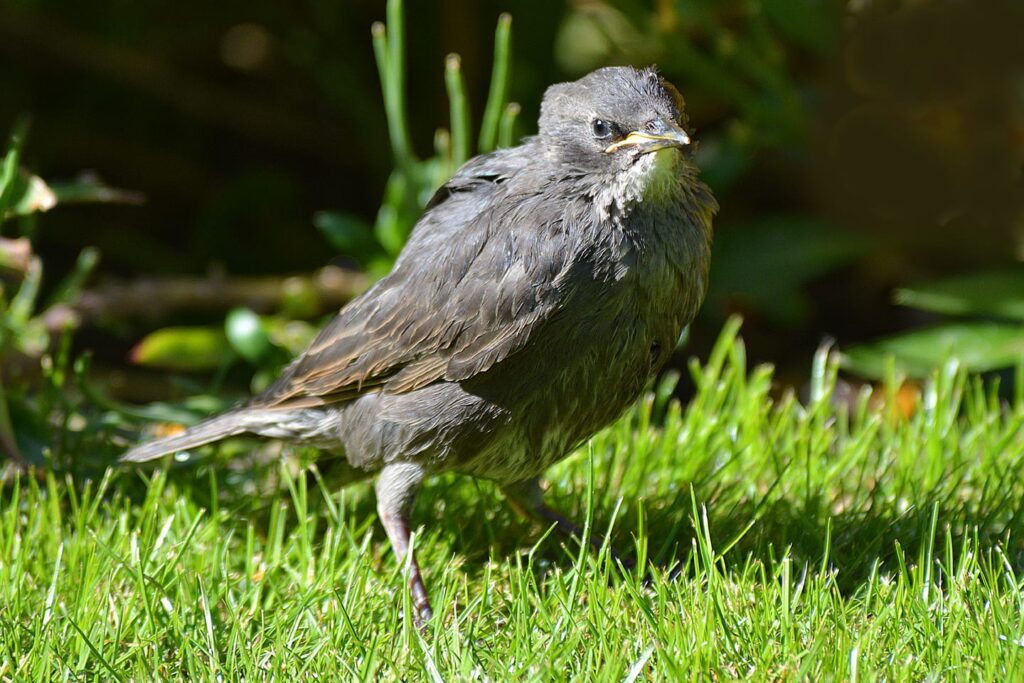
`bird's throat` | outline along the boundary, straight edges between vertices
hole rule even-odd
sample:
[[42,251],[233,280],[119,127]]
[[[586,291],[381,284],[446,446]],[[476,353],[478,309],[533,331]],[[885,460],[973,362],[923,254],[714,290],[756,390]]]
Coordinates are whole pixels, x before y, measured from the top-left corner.
[[629,214],[640,202],[654,206],[662,205],[677,195],[679,191],[679,166],[682,162],[680,153],[677,149],[668,148],[639,156],[632,164],[616,173],[595,195],[595,203],[603,218],[621,218]]
[[679,166],[681,154],[679,150],[674,148],[665,148],[648,155],[653,158],[643,180],[645,186],[642,192],[643,200],[660,203],[677,193],[679,180]]

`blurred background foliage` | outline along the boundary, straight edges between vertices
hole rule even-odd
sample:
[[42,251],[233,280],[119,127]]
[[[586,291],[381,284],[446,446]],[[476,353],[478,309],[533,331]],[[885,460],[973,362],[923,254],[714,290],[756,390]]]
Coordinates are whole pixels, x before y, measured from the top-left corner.
[[[709,297],[689,336],[689,354],[707,350],[727,316],[740,312],[751,357],[778,365],[782,381],[801,387],[815,347],[836,339],[851,377],[921,376],[952,352],[979,371],[1011,367],[1024,355],[1024,187],[1024,8],[1010,0],[575,0],[563,3],[448,0],[408,4],[327,0],[220,2],[16,0],[0,5],[0,127],[13,131],[0,188],[2,305],[0,433],[6,451],[33,460],[61,450],[81,424],[98,425],[116,450],[140,419],[183,420],[261,386],[310,339],[320,321],[387,268],[433,190],[466,158],[533,133],[543,88],[607,64],[655,64],[683,91],[698,145],[697,160],[721,204]],[[49,209],[78,200],[93,206]],[[47,431],[59,419],[60,437]]]

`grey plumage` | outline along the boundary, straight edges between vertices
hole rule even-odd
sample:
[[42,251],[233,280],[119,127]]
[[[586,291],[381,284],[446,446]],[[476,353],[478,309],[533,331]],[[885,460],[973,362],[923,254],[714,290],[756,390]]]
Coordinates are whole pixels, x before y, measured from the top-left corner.
[[[341,311],[272,386],[244,406],[196,425],[180,435],[146,443],[124,454],[124,461],[140,462],[242,433],[311,444],[344,459],[350,479],[378,474],[378,508],[396,552],[403,557],[408,539],[408,510],[424,476],[451,470],[495,480],[526,507],[550,521],[555,513],[542,506],[534,482],[543,470],[622,412],[669,356],[683,327],[692,320],[706,290],[713,214],[718,207],[686,154],[682,98],[653,69],[602,68],[578,81],[550,86],[543,101],[539,134],[514,147],[471,159],[432,198],[391,273]],[[429,605],[414,561],[411,583],[422,616],[429,616]]]

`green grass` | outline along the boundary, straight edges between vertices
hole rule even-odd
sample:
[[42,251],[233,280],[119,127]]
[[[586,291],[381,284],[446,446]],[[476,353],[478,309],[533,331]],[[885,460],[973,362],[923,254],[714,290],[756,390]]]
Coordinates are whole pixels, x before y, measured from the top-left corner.
[[1024,403],[947,366],[925,388],[920,409],[907,420],[861,396],[849,411],[834,408],[835,366],[819,353],[807,402],[774,392],[769,368],[748,369],[732,325],[706,363],[692,366],[699,393],[687,407],[669,400],[668,382],[549,474],[551,502],[640,559],[641,569],[623,576],[607,559],[515,519],[491,484],[442,476],[425,487],[416,510],[417,546],[437,615],[422,634],[400,615],[410,607],[400,570],[376,521],[369,486],[332,491],[311,471],[274,464],[261,473],[279,481],[263,493],[255,474],[222,461],[150,472],[110,471],[100,480],[23,477],[0,488],[0,679],[391,680],[655,680],[676,679],[1011,680],[1023,662],[1021,519]]

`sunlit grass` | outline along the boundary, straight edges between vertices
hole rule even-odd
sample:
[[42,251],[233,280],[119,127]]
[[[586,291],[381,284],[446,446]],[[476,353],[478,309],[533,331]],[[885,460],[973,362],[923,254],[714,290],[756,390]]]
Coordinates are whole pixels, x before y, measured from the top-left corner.
[[410,609],[400,569],[377,522],[369,486],[331,491],[315,473],[271,466],[281,483],[260,496],[242,484],[246,474],[222,463],[147,472],[119,471],[96,481],[22,478],[0,489],[0,679],[489,680],[841,679],[846,680],[1009,679],[1022,658],[1021,527],[1024,406],[948,366],[925,387],[920,407],[909,419],[864,394],[849,411],[834,407],[835,365],[819,354],[807,402],[774,391],[770,369],[746,367],[743,347],[731,326],[705,364],[692,366],[698,394],[687,407],[670,400],[667,383],[549,474],[549,501],[640,560],[638,569],[624,575],[602,554],[592,554],[516,519],[491,484],[445,476],[427,485],[417,506],[418,550],[437,615],[422,634],[402,614]]

